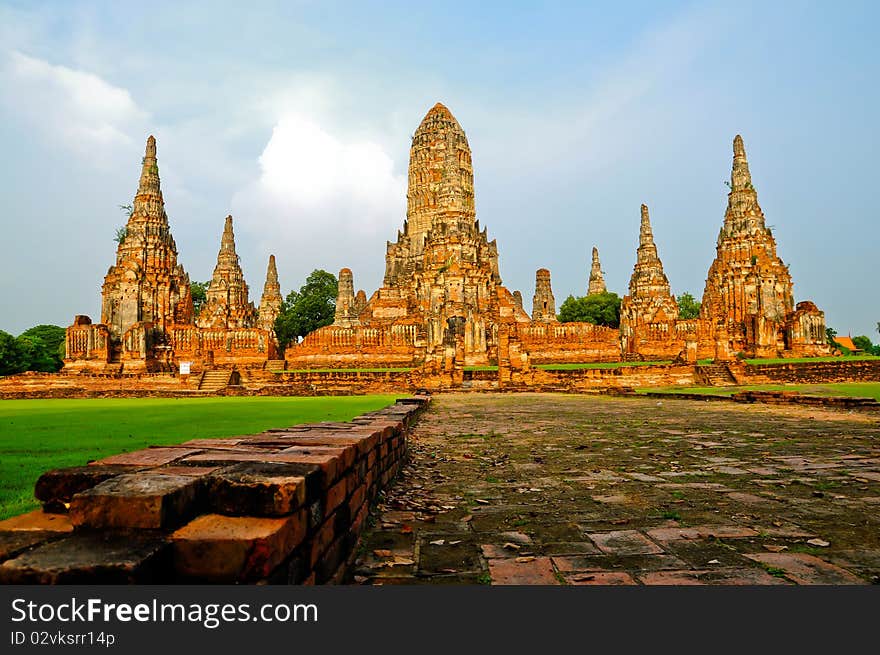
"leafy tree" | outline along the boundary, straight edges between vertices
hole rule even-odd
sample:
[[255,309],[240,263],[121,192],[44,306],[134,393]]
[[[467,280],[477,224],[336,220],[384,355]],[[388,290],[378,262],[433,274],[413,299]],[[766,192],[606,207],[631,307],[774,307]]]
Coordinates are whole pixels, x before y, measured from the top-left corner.
[[862,335],[860,336],[852,337],[852,341],[856,347],[864,351],[865,353],[870,354],[873,352],[873,345],[871,341],[867,336]]
[[308,277],[299,291],[291,291],[282,304],[281,312],[275,322],[275,330],[282,351],[289,344],[321,327],[331,324],[334,320],[336,300],[338,293],[338,281],[334,275],[323,270],[316,269]]
[[54,372],[62,369],[65,353],[65,329],[59,326],[43,324],[28,329],[19,336],[18,340],[25,338],[33,338],[39,340],[42,345],[32,355],[26,370],[49,372]]
[[4,331],[0,330],[0,375],[8,375],[21,372],[24,360],[20,347],[16,339],[10,334]]
[[836,343],[834,339],[837,335],[837,331],[833,328],[829,327],[826,327],[826,340],[828,344],[834,346]]
[[562,303],[557,317],[560,322],[587,322],[599,325],[615,328],[619,327],[621,300],[617,294],[609,292],[581,297],[575,297],[571,295]]
[[678,299],[679,318],[684,319],[694,319],[700,316],[701,303],[697,301],[691,293],[685,292],[680,295]]
[[191,293],[195,315],[198,315],[202,306],[207,300],[206,292],[210,282],[201,282],[193,281],[191,284]]

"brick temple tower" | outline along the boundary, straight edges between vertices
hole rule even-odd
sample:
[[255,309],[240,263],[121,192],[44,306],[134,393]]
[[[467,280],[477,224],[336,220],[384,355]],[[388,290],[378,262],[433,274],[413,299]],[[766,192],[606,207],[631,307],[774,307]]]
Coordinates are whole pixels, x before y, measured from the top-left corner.
[[799,303],[795,308],[792,281],[788,268],[777,255],[775,239],[767,225],[753,185],[742,137],[738,134],[733,141],[733,162],[724,222],[718,236],[716,257],[709,268],[701,308],[701,319],[712,322],[729,340],[729,350],[757,357],[775,357],[787,349],[811,355],[825,350],[824,315],[811,302]]
[[280,287],[274,254],[269,256],[266,278],[258,310],[258,319],[257,323],[260,328],[274,332],[274,327],[275,321],[281,311],[283,299]]
[[201,309],[197,322],[200,328],[234,328],[251,327],[256,324],[257,313],[253,303],[249,301],[249,289],[244,277],[236,250],[232,216],[226,217],[216,265],[206,293],[206,301]]
[[654,239],[647,205],[642,203],[639,242],[636,261],[629,285],[629,293],[622,300],[620,314],[620,333],[623,354],[647,354],[651,349],[651,342],[669,343],[673,338],[675,321],[678,317],[678,307],[662,265]]
[[589,277],[587,295],[593,295],[605,293],[607,290],[600,264],[598,248],[594,246],[592,249],[592,256],[591,269]]

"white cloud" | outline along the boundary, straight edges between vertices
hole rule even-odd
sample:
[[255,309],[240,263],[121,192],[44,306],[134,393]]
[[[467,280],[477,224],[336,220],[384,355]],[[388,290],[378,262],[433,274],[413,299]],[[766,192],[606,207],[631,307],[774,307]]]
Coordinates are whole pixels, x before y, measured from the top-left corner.
[[279,256],[279,265],[298,279],[317,267],[333,271],[342,266],[373,268],[384,252],[384,242],[402,225],[405,212],[406,176],[394,173],[394,161],[376,141],[363,138],[350,138],[301,114],[289,113],[278,121],[259,159],[260,177],[233,196],[233,213],[242,231],[261,236],[265,247]]
[[95,74],[58,65],[13,50],[7,52],[0,67],[1,92],[0,99],[16,116],[32,125],[41,136],[49,135],[82,154],[94,156],[132,142],[128,135],[134,127],[143,123],[149,115],[137,106],[128,90],[111,84]]

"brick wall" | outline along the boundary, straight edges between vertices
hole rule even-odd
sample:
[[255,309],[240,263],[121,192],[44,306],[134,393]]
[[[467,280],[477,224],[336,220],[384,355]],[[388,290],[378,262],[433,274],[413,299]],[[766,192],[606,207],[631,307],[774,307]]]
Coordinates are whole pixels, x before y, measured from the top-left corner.
[[258,583],[317,584],[342,582],[353,557],[371,502],[398,472],[407,458],[406,436],[412,423],[428,404],[426,396],[415,396],[347,422],[305,425],[230,438],[193,440],[177,446],[153,448],[117,455],[83,466],[46,472],[36,483],[35,495],[44,508],[0,522],[0,584],[121,583]]
[[880,381],[880,360],[849,360],[844,358],[835,361],[745,365],[745,383],[752,384],[763,382],[822,383],[837,382],[870,381]]

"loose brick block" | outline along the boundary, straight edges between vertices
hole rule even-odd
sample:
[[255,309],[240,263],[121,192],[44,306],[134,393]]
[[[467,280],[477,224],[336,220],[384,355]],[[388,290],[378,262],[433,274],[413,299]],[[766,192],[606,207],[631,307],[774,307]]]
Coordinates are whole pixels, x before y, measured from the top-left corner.
[[170,551],[166,540],[158,535],[129,532],[79,533],[38,547],[3,563],[0,567],[0,584],[131,584],[162,583],[168,581]]
[[214,582],[252,582],[266,577],[292,553],[305,537],[307,521],[306,512],[302,510],[285,518],[235,517],[212,514],[200,516],[176,531],[172,535],[174,567],[178,574],[187,578],[196,578]]
[[70,519],[74,526],[84,526],[96,528],[172,528],[187,520],[196,510],[200,480],[187,476],[137,473],[117,476],[73,497],[70,507]]
[[255,516],[283,516],[291,513],[306,503],[306,478],[300,474],[297,467],[288,464],[267,462],[246,462],[223,469],[206,479],[207,501],[211,511],[223,514]]
[[69,503],[72,497],[76,494],[91,488],[115,476],[139,471],[142,467],[130,465],[93,465],[65,468],[52,470],[42,474],[38,479],[35,485],[34,495],[39,500],[45,503]]
[[168,464],[199,452],[198,449],[175,447],[156,447],[112,456],[95,461],[90,465],[124,465],[144,467],[152,467]]
[[73,531],[73,526],[68,515],[62,514],[47,513],[39,509],[27,513],[9,518],[0,522],[0,531],[20,532],[25,531],[43,531],[57,533],[67,533]]

